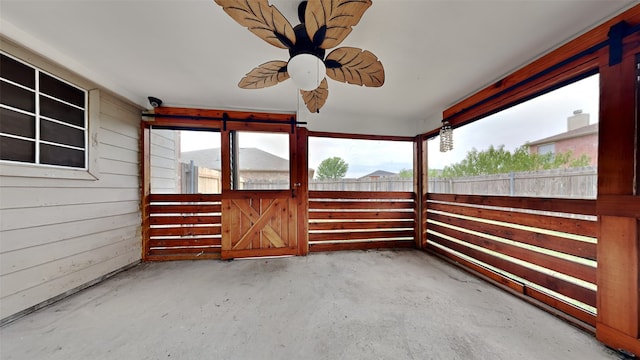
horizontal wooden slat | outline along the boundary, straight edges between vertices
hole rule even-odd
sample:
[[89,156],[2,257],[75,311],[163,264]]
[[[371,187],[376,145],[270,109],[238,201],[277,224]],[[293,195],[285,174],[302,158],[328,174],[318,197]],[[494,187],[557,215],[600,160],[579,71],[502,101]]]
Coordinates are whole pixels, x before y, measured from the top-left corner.
[[487,264],[503,270],[551,290],[584,303],[591,306],[596,306],[596,292],[564,280],[542,273],[538,272],[526,267],[492,255],[443,238],[434,234],[429,234],[428,247],[430,242],[435,242],[447,248],[449,248]]
[[276,199],[291,196],[291,190],[231,190],[224,193],[222,197],[224,199],[254,199],[258,198],[263,199]]
[[332,251],[353,250],[366,250],[370,249],[393,248],[414,248],[415,244],[414,240],[403,240],[399,241],[379,241],[357,242],[333,243],[320,243],[310,244],[310,251],[313,252]]
[[165,247],[169,248],[174,247],[187,247],[202,246],[219,247],[221,244],[221,240],[218,236],[218,238],[208,238],[186,239],[149,239],[149,248],[161,247]]
[[416,203],[403,201],[404,202],[384,201],[322,201],[314,200],[309,202],[309,209],[322,209],[320,210],[328,209],[344,210],[361,209],[375,209],[386,210],[409,209],[414,209]]
[[149,234],[151,237],[160,236],[180,236],[203,235],[217,235],[221,234],[221,226],[182,226],[180,227],[169,227],[153,228],[153,227],[149,229]]
[[464,206],[459,206],[452,204],[430,203],[427,205],[430,210],[435,210],[449,212],[456,214],[505,222],[532,227],[562,232],[590,237],[596,237],[597,231],[597,223],[594,221],[536,214],[532,214],[500,210],[487,209]]
[[153,216],[149,217],[149,225],[170,225],[177,224],[175,225],[186,224],[221,224],[221,216],[201,216],[197,215],[193,216],[187,215],[181,216]]
[[321,241],[344,240],[367,239],[392,238],[403,237],[414,237],[414,230],[402,230],[400,231],[367,231],[363,232],[357,231],[333,232],[317,233],[309,233],[309,241]]
[[530,287],[526,287],[525,290],[525,294],[552,307],[572,316],[579,320],[584,322],[594,327],[596,323],[596,316],[561,300],[553,297],[540,291]]
[[313,231],[316,230],[335,230],[358,229],[376,229],[399,228],[413,228],[415,223],[411,220],[408,221],[404,220],[399,221],[373,221],[361,222],[347,221],[315,222],[309,222],[309,230]]
[[211,252],[213,253],[195,254],[158,254],[148,255],[145,260],[146,261],[154,262],[165,261],[190,260],[206,260],[221,259],[220,252]]
[[149,210],[150,214],[170,214],[193,213],[221,213],[221,205],[217,204],[215,205],[150,205]]
[[485,195],[436,194],[435,193],[427,193],[428,200],[477,205],[501,207],[567,213],[571,214],[592,215],[596,215],[596,200],[576,199],[548,198],[528,197],[493,196]]
[[412,192],[381,192],[359,191],[309,191],[309,198],[312,199],[415,199],[415,194]]
[[149,202],[221,202],[221,194],[149,194]]
[[439,221],[447,224],[465,228],[471,230],[489,234],[515,241],[584,258],[596,260],[596,244],[582,241],[574,240],[562,237],[514,228],[506,225],[496,225],[462,219],[443,214],[433,213],[429,213],[429,219]]
[[220,247],[210,247],[194,248],[190,247],[186,248],[177,248],[173,247],[165,249],[157,248],[150,248],[149,253],[151,255],[165,255],[188,254],[197,254],[220,253]]
[[553,256],[533,251],[512,245],[499,242],[489,239],[466,233],[435,224],[429,224],[430,229],[437,232],[466,242],[490,250],[521,260],[564,274],[592,283],[596,282],[596,268]]
[[244,249],[242,250],[233,250],[225,251],[225,259],[237,258],[250,257],[278,256],[297,255],[297,249],[295,248],[283,247],[285,248],[267,248],[251,250]]
[[361,219],[415,219],[415,213],[406,211],[405,212],[387,211],[353,211],[349,212],[331,211],[312,211],[309,212],[309,217],[311,220],[320,219],[352,219],[356,220]]

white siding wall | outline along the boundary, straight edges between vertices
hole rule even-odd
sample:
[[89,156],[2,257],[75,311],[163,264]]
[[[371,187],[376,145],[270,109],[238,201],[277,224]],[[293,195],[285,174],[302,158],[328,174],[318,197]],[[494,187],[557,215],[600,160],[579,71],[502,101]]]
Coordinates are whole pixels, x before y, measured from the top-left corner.
[[[0,164],[0,320],[5,318],[141,260],[141,236],[139,158],[140,109],[104,91],[92,90],[90,105],[90,158],[91,166],[90,171],[61,170],[28,165]],[[40,68],[86,89],[97,89],[95,85],[10,43],[1,41],[2,49]]]
[[160,130],[151,130],[150,138],[151,146],[150,162],[151,188],[152,193],[167,193],[171,194],[180,193],[180,171],[178,159],[179,159],[179,132],[175,130],[158,129]]

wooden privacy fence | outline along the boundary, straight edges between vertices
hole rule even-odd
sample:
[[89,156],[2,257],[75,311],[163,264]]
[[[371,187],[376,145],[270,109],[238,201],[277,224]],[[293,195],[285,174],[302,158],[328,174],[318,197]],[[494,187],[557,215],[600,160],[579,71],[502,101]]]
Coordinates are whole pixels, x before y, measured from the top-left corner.
[[416,204],[414,192],[352,192],[330,191],[309,191],[309,251],[318,251],[411,247],[415,247]]
[[153,194],[149,196],[148,213],[148,230],[144,244],[146,255],[146,260],[152,261],[159,260],[194,259],[219,258],[221,241],[221,195],[193,194]]
[[596,301],[596,233],[595,200],[587,200],[440,194],[428,194],[426,203],[427,211],[427,248],[448,257],[513,289],[547,304],[591,325],[595,325]]
[[481,195],[499,195],[541,197],[576,198],[582,198],[595,199],[597,194],[597,169],[592,167],[580,168],[556,169],[531,172],[516,172],[501,174],[452,178],[445,178],[429,177],[428,182],[428,192],[437,193],[470,194]]

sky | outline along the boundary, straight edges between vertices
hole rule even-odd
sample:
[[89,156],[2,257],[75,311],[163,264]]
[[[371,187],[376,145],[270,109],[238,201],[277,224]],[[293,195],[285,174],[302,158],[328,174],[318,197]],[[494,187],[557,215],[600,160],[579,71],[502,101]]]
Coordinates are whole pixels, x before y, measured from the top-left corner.
[[[512,150],[526,143],[567,131],[567,118],[579,109],[590,115],[590,124],[598,122],[599,76],[594,75],[526,102],[462,127],[453,130],[454,150],[444,153],[439,152],[439,136],[428,142],[429,168],[436,169],[461,161],[471,149],[484,150],[491,146],[505,145],[505,149]],[[309,168],[316,169],[322,160],[335,156],[342,158],[350,165],[346,177],[357,178],[377,170],[384,170],[394,172],[412,168],[413,154],[413,145],[409,142],[360,140],[320,138],[309,138]],[[254,147],[288,159],[288,134],[242,132],[239,142],[241,147]],[[183,134],[181,143],[183,151],[220,147],[219,133],[189,131]]]

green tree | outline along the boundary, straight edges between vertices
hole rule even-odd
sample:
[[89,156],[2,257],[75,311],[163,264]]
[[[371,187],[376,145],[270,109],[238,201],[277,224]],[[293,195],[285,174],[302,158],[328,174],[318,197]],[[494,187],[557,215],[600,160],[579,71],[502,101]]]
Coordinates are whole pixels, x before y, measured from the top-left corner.
[[322,180],[343,178],[345,176],[348,169],[348,165],[342,158],[338,157],[332,157],[324,160],[319,164],[316,174],[317,179]]
[[408,179],[413,178],[413,170],[411,169],[401,169],[398,174],[399,177],[403,179]]
[[454,177],[475,176],[505,173],[543,170],[559,168],[588,166],[590,159],[587,155],[583,155],[578,158],[573,158],[571,151],[553,154],[551,153],[545,154],[529,153],[529,145],[524,145],[517,148],[512,152],[504,149],[504,145],[501,145],[496,148],[492,144],[487,150],[481,151],[473,148],[462,161],[444,168],[440,177],[450,178]]

